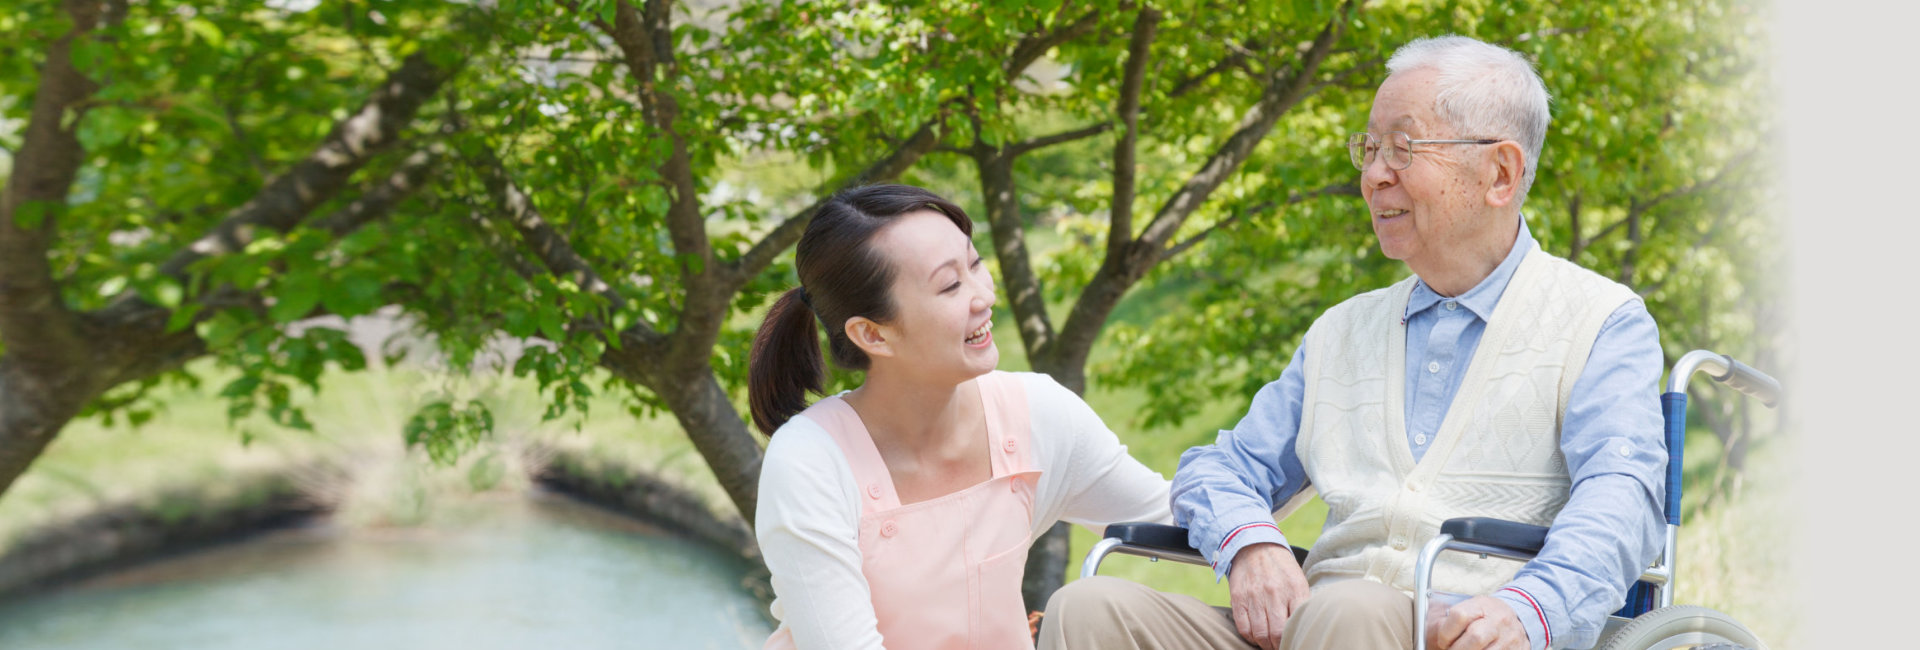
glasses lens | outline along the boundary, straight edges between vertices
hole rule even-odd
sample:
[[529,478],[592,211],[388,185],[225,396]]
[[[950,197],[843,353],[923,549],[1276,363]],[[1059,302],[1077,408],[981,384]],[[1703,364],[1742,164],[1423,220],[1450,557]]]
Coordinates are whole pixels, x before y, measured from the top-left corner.
[[1370,137],[1364,133],[1356,133],[1349,136],[1347,146],[1352,164],[1358,169],[1364,170],[1366,164],[1370,161],[1372,152],[1368,148]]
[[1395,170],[1404,170],[1410,165],[1412,157],[1411,140],[1407,133],[1395,131],[1390,134],[1387,149],[1387,161],[1390,167]]

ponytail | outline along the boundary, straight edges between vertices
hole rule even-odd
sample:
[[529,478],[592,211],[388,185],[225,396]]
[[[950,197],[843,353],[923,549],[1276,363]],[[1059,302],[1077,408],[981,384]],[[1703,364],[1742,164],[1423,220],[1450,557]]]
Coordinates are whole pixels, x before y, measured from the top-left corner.
[[750,409],[755,426],[769,436],[793,416],[808,407],[806,393],[821,394],[824,390],[826,371],[818,337],[815,313],[807,302],[804,288],[795,288],[780,296],[772,305],[752,344],[748,372]]
[[806,393],[823,394],[827,376],[818,330],[824,323],[833,363],[846,370],[868,371],[871,359],[848,338],[841,324],[857,316],[884,324],[894,317],[895,308],[890,295],[894,270],[885,255],[871,244],[876,235],[899,216],[927,209],[947,217],[963,234],[972,235],[972,222],[960,207],[924,189],[902,185],[872,185],[844,190],[825,200],[810,219],[795,248],[795,271],[802,287],[788,291],[774,302],[753,341],[748,367],[749,405],[755,426],[769,436],[794,415],[808,407]]

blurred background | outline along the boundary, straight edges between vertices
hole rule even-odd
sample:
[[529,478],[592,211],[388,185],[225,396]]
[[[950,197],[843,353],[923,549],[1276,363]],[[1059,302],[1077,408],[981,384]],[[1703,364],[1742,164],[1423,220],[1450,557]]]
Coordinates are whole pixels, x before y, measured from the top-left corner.
[[[1170,477],[1180,453],[1232,425],[1326,307],[1408,274],[1377,250],[1342,143],[1360,129],[1392,49],[1416,37],[1466,33],[1532,57],[1553,97],[1553,124],[1525,217],[1543,248],[1633,287],[1659,322],[1667,360],[1706,347],[1782,375],[1796,367],[1786,265],[1771,4],[1739,0],[1578,3],[1445,1],[558,2],[72,0],[0,6],[0,34],[17,47],[0,62],[0,290],[0,648],[637,647],[757,647],[771,629],[766,578],[743,513],[753,511],[761,438],[744,421],[746,348],[767,302],[794,284],[791,249],[817,201],[843,186],[889,181],[925,185],[966,207],[1002,294],[995,329],[1004,369],[1044,371],[1085,396],[1138,459]],[[1692,389],[1678,600],[1731,612],[1776,648],[1801,645],[1780,528],[1791,520],[1794,401],[1772,411],[1704,383]],[[1116,558],[1106,571],[1225,605],[1227,592],[1205,570]],[[1058,586],[1095,536],[1063,527],[1030,563],[1029,602]],[[1294,544],[1310,546],[1326,511],[1316,502],[1281,524]]]

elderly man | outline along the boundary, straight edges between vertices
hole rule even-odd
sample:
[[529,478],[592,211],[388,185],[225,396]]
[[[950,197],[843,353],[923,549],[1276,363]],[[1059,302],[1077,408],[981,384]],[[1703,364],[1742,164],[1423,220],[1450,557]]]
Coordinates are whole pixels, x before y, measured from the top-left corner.
[[[1461,36],[1408,43],[1391,57],[1366,127],[1348,142],[1382,252],[1407,264],[1415,277],[1337,304],[1313,323],[1282,375],[1256,394],[1249,413],[1213,445],[1187,451],[1174,478],[1175,519],[1192,530],[1190,540],[1230,582],[1231,612],[1120,580],[1096,577],[1070,584],[1050,602],[1042,648],[1225,647],[1362,649],[1412,647],[1412,578],[1417,554],[1446,518],[1484,515],[1551,527],[1542,554],[1527,564],[1460,554],[1445,555],[1435,575],[1436,589],[1464,595],[1425,632],[1442,649],[1588,647],[1660,546],[1664,451],[1655,387],[1663,367],[1656,326],[1641,300],[1626,288],[1540,250],[1519,211],[1536,171],[1549,119],[1547,91],[1529,63],[1517,53]],[[1328,520],[1303,567],[1296,563],[1272,517],[1274,509],[1311,485],[1329,506]]]

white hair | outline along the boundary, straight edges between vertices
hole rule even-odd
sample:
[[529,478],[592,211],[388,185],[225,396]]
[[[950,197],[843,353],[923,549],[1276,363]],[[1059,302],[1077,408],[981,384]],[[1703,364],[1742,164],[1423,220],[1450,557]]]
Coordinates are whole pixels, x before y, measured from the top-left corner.
[[1530,62],[1519,52],[1464,36],[1451,35],[1413,40],[1396,50],[1386,64],[1389,75],[1429,68],[1437,73],[1433,111],[1457,132],[1455,138],[1510,138],[1521,145],[1525,156],[1525,170],[1516,204],[1523,203],[1535,177],[1550,119],[1548,91]]

